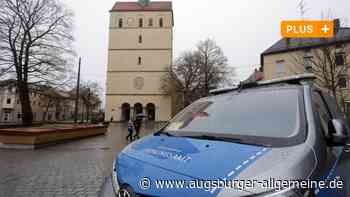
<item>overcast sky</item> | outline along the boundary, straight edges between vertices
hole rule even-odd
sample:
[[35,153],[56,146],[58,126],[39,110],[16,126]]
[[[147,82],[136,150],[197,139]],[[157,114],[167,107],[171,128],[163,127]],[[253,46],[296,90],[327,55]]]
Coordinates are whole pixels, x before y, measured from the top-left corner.
[[[260,54],[280,38],[280,34],[279,25],[281,20],[292,19],[300,19],[300,15],[298,9],[298,4],[301,0],[243,0],[239,1],[227,0],[173,0],[174,17],[175,21],[174,32],[174,57],[178,56],[182,51],[193,48],[199,40],[211,38],[217,41],[218,45],[222,47],[226,56],[228,57],[230,65],[236,68],[237,79],[241,80],[245,78],[254,70],[254,66],[259,65],[260,58]],[[75,12],[75,36],[76,40],[75,47],[78,55],[83,58],[82,77],[85,80],[94,80],[99,82],[103,88],[105,85],[107,61],[108,35],[109,19],[109,11],[117,0],[63,0],[69,8]],[[312,19],[321,19],[321,11],[328,12],[329,9],[334,16],[350,20],[350,0],[305,0],[306,6],[306,11],[305,18]]]

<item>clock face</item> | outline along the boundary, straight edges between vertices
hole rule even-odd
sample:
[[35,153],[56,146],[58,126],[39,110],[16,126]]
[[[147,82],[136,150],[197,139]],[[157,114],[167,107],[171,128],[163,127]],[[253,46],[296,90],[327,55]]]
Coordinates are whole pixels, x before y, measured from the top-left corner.
[[133,21],[133,18],[128,18],[127,20],[127,24],[130,25],[132,25]]
[[138,90],[139,90],[143,89],[144,85],[144,78],[142,77],[136,77],[134,80],[134,88]]

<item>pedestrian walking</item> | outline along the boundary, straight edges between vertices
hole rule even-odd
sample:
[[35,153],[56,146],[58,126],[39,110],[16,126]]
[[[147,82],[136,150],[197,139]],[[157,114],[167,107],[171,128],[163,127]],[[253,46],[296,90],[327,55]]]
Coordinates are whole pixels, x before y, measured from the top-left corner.
[[133,140],[133,136],[134,128],[135,130],[134,124],[132,120],[129,120],[128,125],[128,136],[127,134],[126,140],[132,142]]
[[140,117],[136,117],[134,121],[135,134],[133,138],[136,139],[140,139],[140,135],[139,137],[141,127],[142,125],[142,118]]

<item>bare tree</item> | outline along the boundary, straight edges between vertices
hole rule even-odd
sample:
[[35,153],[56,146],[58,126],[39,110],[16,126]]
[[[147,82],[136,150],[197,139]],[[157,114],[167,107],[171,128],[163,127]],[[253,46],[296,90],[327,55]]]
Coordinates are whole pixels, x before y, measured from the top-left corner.
[[163,85],[162,89],[166,91],[168,94],[173,95],[173,99],[177,100],[176,105],[179,106],[178,102],[182,102],[181,108],[185,107],[201,97],[208,96],[210,89],[215,88],[224,83],[231,81],[233,76],[233,69],[227,66],[227,60],[220,47],[212,40],[208,39],[197,44],[197,49],[193,51],[186,51],[180,55],[169,69],[163,80]]
[[342,86],[344,81],[342,81],[348,77],[349,62],[345,62],[350,58],[350,50],[349,45],[343,44],[331,45],[327,44],[327,40],[323,39],[324,45],[317,48],[306,50],[308,51],[299,51],[292,55],[295,65],[304,65],[307,72],[311,72],[315,74],[317,78],[317,83],[319,86],[330,90],[334,97],[336,98],[343,93],[344,89]]
[[[301,67],[299,66],[304,65],[304,71],[314,73],[317,78],[316,82],[318,86],[328,89],[343,107],[346,99],[348,90],[344,89],[343,85],[349,80],[349,75],[348,71],[350,64],[347,60],[349,60],[350,54],[350,44],[337,44],[328,39],[300,39],[298,45],[298,46],[308,48],[305,50],[300,50],[295,52],[292,56],[293,63],[295,64],[295,68]],[[347,25],[347,19],[333,19],[336,17],[330,8],[326,10],[321,12],[321,19],[326,20],[334,20],[335,29],[335,33],[337,34],[340,28]],[[301,0],[298,6],[302,20],[307,10],[305,0]],[[311,47],[314,45],[316,40],[318,47]],[[300,72],[298,71],[294,73]]]
[[0,0],[0,51],[1,55],[0,60],[1,77],[6,78],[14,77],[17,81],[17,86],[22,108],[23,118],[23,124],[30,125],[33,120],[32,109],[30,103],[29,90],[29,86],[38,84],[59,85],[63,83],[67,77],[66,72],[69,67],[70,58],[73,53],[72,48],[72,20],[73,16],[72,12],[67,9],[57,0]]
[[201,86],[200,76],[201,74],[201,67],[198,53],[188,51],[181,54],[175,62],[175,64],[170,67],[164,79],[163,85],[163,89],[164,89],[170,94],[174,95],[178,94],[181,95],[180,98],[176,98],[182,100],[183,107],[188,105],[199,97],[198,93]]
[[228,80],[227,76],[230,74],[230,70],[227,64],[228,61],[221,48],[217,45],[215,41],[210,39],[206,39],[205,41],[201,41],[197,46],[196,54],[198,54],[201,71],[200,70],[201,83],[203,86],[201,96],[208,96],[210,89],[218,87],[222,83]]
[[[45,110],[43,112],[42,121],[45,122],[49,113],[49,110],[53,108],[55,108],[55,110],[56,114],[59,110],[61,102],[65,99],[65,98],[60,95],[57,90],[51,87],[47,86],[42,86],[41,89],[42,99],[45,106]],[[58,117],[55,118],[58,119]]]
[[[99,107],[102,102],[100,98],[100,94],[102,90],[102,89],[98,83],[97,82],[89,81],[85,81],[87,82],[83,82],[80,89],[80,99],[82,100],[83,104],[84,108],[85,106],[86,119],[88,122],[91,118],[93,108],[94,109],[98,107]],[[84,113],[82,116],[82,120],[84,121]]]

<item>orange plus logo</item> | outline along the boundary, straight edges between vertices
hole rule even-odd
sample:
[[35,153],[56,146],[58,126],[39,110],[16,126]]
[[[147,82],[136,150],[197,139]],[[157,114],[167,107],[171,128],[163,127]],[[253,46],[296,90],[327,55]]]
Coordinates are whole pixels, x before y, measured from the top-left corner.
[[282,37],[287,38],[330,38],[334,36],[334,23],[333,21],[323,20],[317,20],[319,21],[313,20],[303,20],[299,21],[282,21],[281,24],[281,33]]

